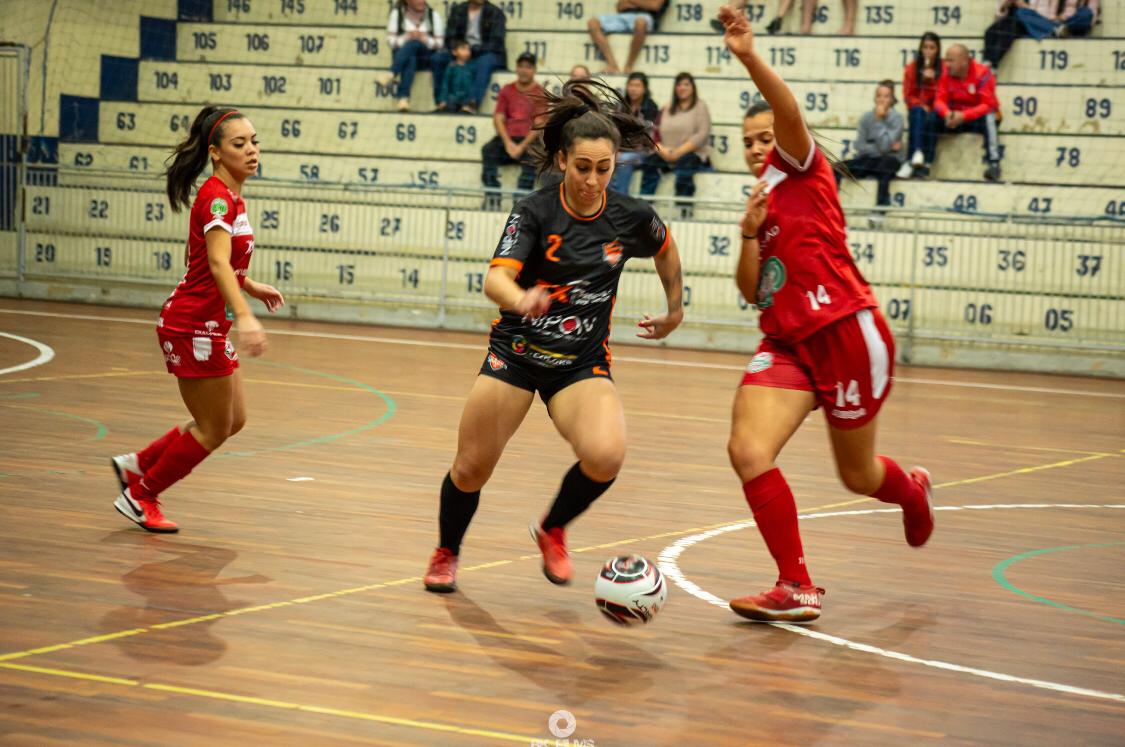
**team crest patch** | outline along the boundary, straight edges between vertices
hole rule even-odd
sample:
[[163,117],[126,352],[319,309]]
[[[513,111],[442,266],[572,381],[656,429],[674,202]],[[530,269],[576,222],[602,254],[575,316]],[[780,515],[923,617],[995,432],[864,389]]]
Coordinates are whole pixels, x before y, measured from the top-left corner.
[[527,343],[526,339],[520,336],[518,336],[512,339],[511,346],[512,350],[517,354],[522,355],[527,351]]
[[761,352],[754,355],[747,368],[748,373],[753,374],[760,373],[772,367],[774,359],[772,353],[766,352]]
[[762,310],[772,307],[774,296],[786,283],[787,274],[785,266],[777,257],[770,257],[766,262],[761,271],[756,303],[757,309]]
[[488,362],[490,367],[493,371],[497,371],[506,368],[506,364],[493,353],[489,353],[488,358]]
[[603,255],[606,262],[615,268],[619,263],[622,257],[623,248],[621,242],[615,239],[615,240],[603,245]]
[[229,339],[225,343],[224,352],[227,358],[232,361],[237,361],[238,357],[237,353],[233,344]]
[[228,212],[228,206],[226,201],[222,198],[214,198],[210,205],[210,213],[214,216],[225,216]]

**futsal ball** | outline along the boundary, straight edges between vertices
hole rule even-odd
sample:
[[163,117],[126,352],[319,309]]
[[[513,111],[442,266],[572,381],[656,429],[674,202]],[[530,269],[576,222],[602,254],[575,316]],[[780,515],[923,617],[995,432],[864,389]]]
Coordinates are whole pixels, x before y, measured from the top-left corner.
[[649,623],[666,604],[668,592],[664,576],[658,568],[644,557],[637,555],[612,557],[605,563],[595,583],[595,595],[597,608],[611,620],[624,626]]

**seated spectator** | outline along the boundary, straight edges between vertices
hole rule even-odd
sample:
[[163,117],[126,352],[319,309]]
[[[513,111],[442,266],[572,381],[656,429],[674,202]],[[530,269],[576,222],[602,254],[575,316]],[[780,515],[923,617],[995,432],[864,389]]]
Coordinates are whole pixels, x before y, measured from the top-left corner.
[[[858,10],[858,0],[841,0],[844,13],[844,21],[837,35],[854,35],[856,19]],[[779,0],[778,9],[774,17],[766,27],[767,34],[775,35],[780,33],[783,19],[791,10],[794,0]],[[801,8],[802,16],[800,33],[806,35],[811,33],[815,13],[817,5],[817,0],[802,0]],[[741,10],[745,8],[748,0],[733,0],[729,4],[736,10]],[[713,19],[711,23],[712,28],[719,33],[724,33],[725,29],[719,19]]]
[[909,119],[908,161],[904,161],[897,175],[900,178],[909,178],[914,175],[928,176],[935,152],[939,118],[933,109],[938,82],[942,74],[941,45],[940,37],[935,32],[925,32],[922,36],[919,48],[913,59],[904,69],[903,88]]
[[[398,111],[403,112],[409,111],[409,96],[417,69],[427,69],[431,67],[431,55],[442,48],[444,29],[441,15],[428,5],[427,0],[397,0],[391,10],[387,24],[388,41],[393,53],[391,69],[393,75],[392,82],[398,80],[394,95],[398,100]],[[436,100],[441,80],[435,77],[434,92]]]
[[[535,170],[530,160],[528,149],[540,136],[541,132],[532,128],[544,109],[543,88],[535,79],[537,59],[535,55],[525,52],[516,59],[516,80],[502,87],[497,100],[493,116],[493,121],[497,135],[482,147],[482,184],[486,189],[498,190],[500,186],[498,166],[518,163],[522,165],[518,186],[518,190],[531,191],[535,182]],[[498,208],[497,200],[490,200],[489,207]]]
[[[895,110],[894,81],[884,80],[878,84],[875,94],[875,108],[861,117],[855,139],[856,156],[842,163],[855,178],[875,177],[878,181],[877,206],[890,206],[889,183],[902,162],[902,139],[904,124],[901,114]],[[839,185],[841,173],[834,170]]]
[[632,39],[624,71],[626,74],[631,73],[648,34],[656,31],[661,17],[668,7],[668,0],[617,0],[616,13],[604,14],[590,20],[588,26],[590,36],[606,61],[606,66],[604,72],[613,74],[621,71],[606,35],[620,33],[632,33]]
[[469,63],[471,56],[471,48],[468,42],[464,40],[455,40],[452,45],[453,62],[445,71],[441,85],[438,103],[438,110],[454,113],[461,111],[471,113],[475,110],[471,109],[473,72]]
[[[694,177],[697,172],[709,167],[711,120],[706,103],[699,99],[694,79],[690,73],[682,72],[675,77],[672,101],[661,111],[658,132],[659,141],[654,152],[644,160],[641,167],[643,172],[641,190],[642,195],[655,195],[662,173],[670,171],[675,172],[675,195],[679,197],[693,197],[695,193]],[[685,218],[692,214],[691,203],[679,203],[680,215]]]
[[569,74],[569,80],[587,79],[591,77],[590,71],[588,67],[582,64],[575,64],[572,68]]
[[1059,37],[1082,36],[1089,34],[1095,21],[1099,8],[1099,0],[1048,0],[1048,2],[1025,6],[1017,6],[1016,15],[1023,27],[1027,36],[1039,40],[1053,36]]
[[943,75],[939,80],[935,97],[934,112],[941,118],[938,134],[972,132],[983,135],[988,167],[984,174],[984,179],[997,182],[1001,177],[997,117],[999,105],[996,95],[996,82],[994,74],[989,67],[970,58],[967,48],[960,44],[954,44],[946,51]]
[[[507,58],[505,44],[506,20],[502,10],[488,0],[468,0],[451,5],[446,32],[446,49],[434,54],[431,63],[436,81],[443,80],[445,70],[453,60],[451,41],[463,39],[469,42],[471,51],[471,68],[474,74],[468,110],[476,112],[487,93],[492,74],[496,69],[507,69]],[[435,87],[435,98],[440,91]]]
[[[659,109],[651,97],[648,76],[642,72],[634,72],[629,75],[626,85],[624,100],[626,106],[631,114],[652,124],[660,117]],[[614,173],[609,184],[609,189],[628,194],[634,171],[653,150],[649,147],[634,149],[622,149],[618,151]]]

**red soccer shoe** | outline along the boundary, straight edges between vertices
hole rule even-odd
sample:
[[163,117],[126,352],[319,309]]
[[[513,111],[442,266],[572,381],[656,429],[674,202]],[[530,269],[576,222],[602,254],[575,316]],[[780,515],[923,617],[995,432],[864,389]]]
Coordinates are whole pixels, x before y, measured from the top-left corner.
[[459,558],[446,548],[438,547],[434,552],[429,562],[428,568],[423,580],[426,590],[438,593],[449,593],[456,590],[456,572]]
[[761,594],[731,600],[729,604],[732,611],[745,618],[765,622],[810,622],[817,619],[821,612],[821,598],[825,593],[825,589],[814,586],[801,586],[793,582],[778,581],[774,588]]
[[548,580],[557,585],[569,584],[573,573],[572,563],[566,546],[565,529],[561,527],[544,530],[539,522],[533,522],[528,529],[536,541],[543,556],[543,572]]
[[160,509],[159,501],[155,499],[146,500],[132,498],[131,489],[127,488],[118,497],[114,502],[114,506],[118,512],[148,531],[156,533],[178,533],[178,524],[164,517]]
[[924,467],[916,466],[910,470],[910,476],[924,489],[925,497],[925,506],[903,507],[903,520],[905,533],[908,544],[914,547],[920,547],[928,541],[934,529],[935,522],[933,506],[933,493],[930,473]]

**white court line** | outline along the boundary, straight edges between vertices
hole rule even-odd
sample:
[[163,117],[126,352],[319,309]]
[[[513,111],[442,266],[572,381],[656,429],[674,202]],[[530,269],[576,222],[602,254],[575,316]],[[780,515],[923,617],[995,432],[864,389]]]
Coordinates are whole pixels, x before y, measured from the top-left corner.
[[36,358],[28,362],[14,366],[0,369],[0,375],[21,371],[45,364],[51,361],[55,357],[55,352],[50,346],[28,338],[4,332],[0,332],[0,336],[15,340],[29,345],[36,348],[39,354]]
[[[485,352],[486,344],[472,344],[344,334],[266,328],[266,334],[422,347],[469,350]],[[946,380],[895,377],[895,383],[920,384],[934,386],[987,389],[1032,393],[1125,399],[1125,393],[1105,392]],[[745,366],[681,360],[667,360],[616,355],[614,361],[663,366],[736,371],[743,371]],[[77,314],[69,314],[9,309],[0,309],[0,314],[11,314],[55,318],[136,324],[155,326],[154,320]]]
[[[853,641],[788,623],[763,623],[804,636],[853,650],[905,662],[1009,683],[1020,684],[1053,691],[1120,702],[1125,702],[1125,695],[1017,676],[936,660],[918,658],[907,654]],[[755,525],[754,521],[744,521],[682,538],[662,550],[658,558],[658,566],[678,586],[690,594],[715,606],[729,610],[729,603],[703,589],[685,577],[678,565],[678,559],[686,549],[709,538]],[[1124,504],[995,504],[994,505],[948,506],[935,507],[936,511],[1018,509],[1124,509]],[[885,513],[899,513],[901,508],[854,510],[799,515],[800,520],[846,516],[856,516]]]

